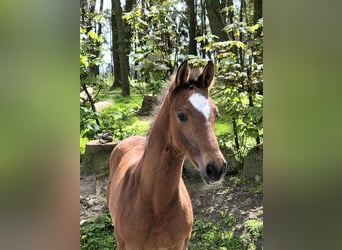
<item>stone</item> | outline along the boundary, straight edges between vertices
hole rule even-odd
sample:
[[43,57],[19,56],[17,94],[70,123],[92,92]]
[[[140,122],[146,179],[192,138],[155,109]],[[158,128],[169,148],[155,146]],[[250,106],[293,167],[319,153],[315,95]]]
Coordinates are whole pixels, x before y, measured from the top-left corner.
[[244,175],[249,178],[255,180],[260,181],[263,177],[263,144],[260,144],[255,147],[249,151],[245,159],[243,169]]

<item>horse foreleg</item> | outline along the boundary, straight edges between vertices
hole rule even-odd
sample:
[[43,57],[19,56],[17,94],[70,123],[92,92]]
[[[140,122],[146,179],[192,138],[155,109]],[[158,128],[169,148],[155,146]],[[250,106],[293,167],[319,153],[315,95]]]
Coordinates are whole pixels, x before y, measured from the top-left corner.
[[126,246],[124,241],[119,235],[116,231],[115,234],[114,233],[116,239],[117,245],[117,249],[120,250],[126,250]]

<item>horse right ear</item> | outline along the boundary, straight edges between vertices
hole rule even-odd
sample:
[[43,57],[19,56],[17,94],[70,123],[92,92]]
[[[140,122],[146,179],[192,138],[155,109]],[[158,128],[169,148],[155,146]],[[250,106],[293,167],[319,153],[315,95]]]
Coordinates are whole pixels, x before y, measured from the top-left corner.
[[190,69],[187,61],[184,61],[179,67],[177,71],[176,77],[176,81],[175,83],[176,87],[177,87],[183,84],[187,83],[188,80],[190,76]]

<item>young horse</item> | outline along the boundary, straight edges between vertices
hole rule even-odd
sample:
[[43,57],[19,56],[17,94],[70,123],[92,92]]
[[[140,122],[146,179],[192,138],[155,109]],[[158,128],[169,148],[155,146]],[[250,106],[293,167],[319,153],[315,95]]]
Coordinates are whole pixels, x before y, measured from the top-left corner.
[[120,142],[112,152],[110,160],[110,176],[107,188],[107,200],[111,216],[114,223],[118,249],[175,249],[183,250],[187,248],[193,222],[193,213],[190,198],[181,176],[184,157],[188,157],[199,171],[204,182],[209,184],[221,180],[226,171],[226,162],[220,150],[213,130],[218,111],[208,94],[209,88],[214,78],[214,70],[212,62],[208,62],[202,72],[194,71],[189,68],[186,61],[178,69],[176,76],[167,91],[148,137],[131,137]]

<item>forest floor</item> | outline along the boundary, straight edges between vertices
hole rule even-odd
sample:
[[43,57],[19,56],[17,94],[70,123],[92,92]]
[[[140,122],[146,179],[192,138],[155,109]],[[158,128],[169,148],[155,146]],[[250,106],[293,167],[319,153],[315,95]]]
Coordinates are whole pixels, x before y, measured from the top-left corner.
[[[189,178],[185,176],[183,177],[191,198],[193,207],[195,220],[210,222],[214,225],[222,224],[222,221],[228,218],[233,218],[234,222],[232,225],[234,234],[242,240],[247,247],[246,249],[262,249],[263,201],[262,183],[245,179],[241,173],[234,176],[226,176],[222,183],[215,185],[205,185],[200,178]],[[98,179],[94,176],[88,176],[86,177],[81,177],[80,198],[80,221],[81,225],[86,224],[89,219],[96,219],[103,214],[109,213],[105,198],[107,179]]]

